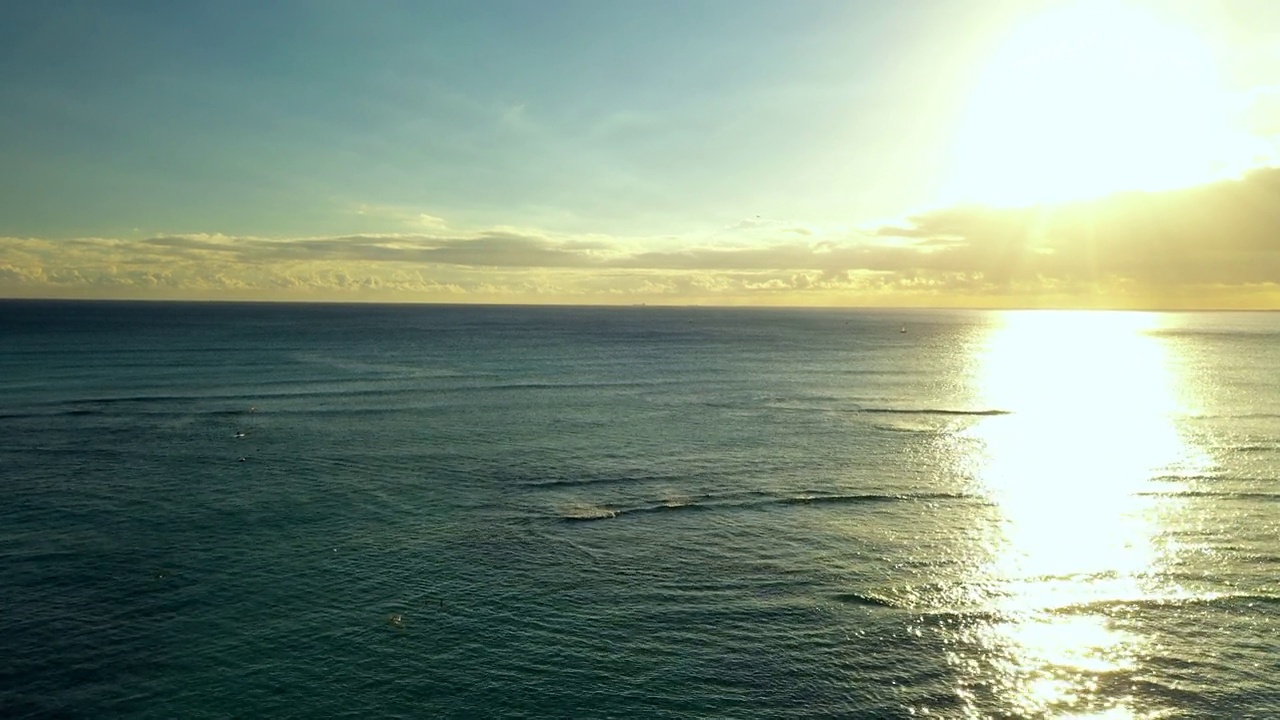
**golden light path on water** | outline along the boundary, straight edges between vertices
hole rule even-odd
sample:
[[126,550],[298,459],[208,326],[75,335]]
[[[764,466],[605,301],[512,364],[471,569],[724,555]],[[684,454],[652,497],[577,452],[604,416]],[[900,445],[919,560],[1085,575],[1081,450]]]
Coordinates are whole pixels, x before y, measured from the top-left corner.
[[1173,499],[1156,493],[1159,477],[1192,472],[1208,461],[1180,437],[1175,421],[1186,397],[1164,340],[1150,332],[1160,320],[1157,314],[1029,311],[1005,313],[973,354],[974,401],[979,407],[1005,409],[1009,414],[982,418],[959,438],[976,491],[997,508],[985,559],[973,568],[973,585],[981,587],[994,620],[971,630],[967,641],[982,648],[981,658],[954,658],[975,686],[988,687],[1015,716],[1139,718],[1127,694],[1099,684],[1132,666],[1144,639],[1116,628],[1104,611],[1108,604],[1177,597],[1184,593],[1160,571],[1172,549],[1162,533],[1162,514],[1178,511]]

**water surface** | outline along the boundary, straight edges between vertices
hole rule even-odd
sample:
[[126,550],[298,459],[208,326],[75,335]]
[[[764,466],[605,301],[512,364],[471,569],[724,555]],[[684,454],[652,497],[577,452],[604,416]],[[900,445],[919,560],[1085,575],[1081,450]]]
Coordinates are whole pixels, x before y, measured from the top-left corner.
[[1280,318],[1268,313],[1116,313],[84,303],[0,301],[0,477],[7,500],[0,509],[0,714],[16,717],[1006,717],[1269,717],[1280,704],[1280,545],[1280,380]]

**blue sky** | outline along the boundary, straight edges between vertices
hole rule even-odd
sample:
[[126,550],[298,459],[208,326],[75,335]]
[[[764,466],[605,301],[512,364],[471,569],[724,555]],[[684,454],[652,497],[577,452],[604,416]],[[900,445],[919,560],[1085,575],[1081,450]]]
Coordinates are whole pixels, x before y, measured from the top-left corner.
[[[1020,126],[999,126],[1023,91],[1001,49],[1062,2],[735,2],[614,3],[610,2],[9,2],[0,9],[0,249],[0,295],[273,296],[302,288],[323,298],[554,301],[838,302],[843,297],[907,302],[923,281],[972,289],[992,268],[965,268],[965,278],[931,277],[927,262],[882,268],[794,259],[744,275],[728,251],[853,256],[921,242],[915,235],[883,232],[962,200],[999,203],[1014,188],[1032,189],[1025,202],[1075,200],[1049,191],[1175,190],[1164,187],[1110,188],[1090,174],[1053,185],[1023,160],[1072,125],[1022,107]],[[1182,53],[1184,39],[1163,27],[1194,28],[1222,98],[1238,98],[1254,134],[1209,147],[1186,172],[1226,168],[1203,182],[1239,181],[1246,169],[1270,166],[1280,59],[1266,29],[1280,30],[1276,12],[1264,3],[1143,5],[1134,55],[1109,54],[1109,63],[1140,69],[1139,53]],[[1064,108],[1115,103],[1112,97],[1085,91],[1111,70],[1094,68],[1092,77],[1063,75],[1039,94]],[[1154,89],[1130,108],[1228,106],[1206,86],[1183,98],[1146,75],[1131,76]],[[404,248],[475,250],[477,259],[442,263],[387,260]],[[722,267],[640,267],[634,259],[661,253],[712,259]],[[576,260],[524,267],[493,260],[509,247],[508,258],[538,247]],[[1074,38],[1129,21],[1088,4]],[[1027,123],[1042,125],[1026,150],[986,161]],[[1136,135],[1074,138],[1081,147],[1137,147]],[[973,165],[1000,169],[1003,185],[981,180]],[[827,281],[823,293],[751,296],[751,290],[809,291]],[[370,251],[302,253],[303,248],[335,250],[344,242]],[[1062,179],[1069,159],[1044,151]],[[1132,165],[1098,173],[1142,179]],[[270,242],[277,253],[251,255],[253,243]],[[995,140],[970,130],[976,117]],[[994,298],[1010,289],[990,286],[981,295]],[[974,112],[974,97],[996,99]],[[581,269],[616,265],[611,274]]]
[[929,49],[919,27],[945,20],[926,4],[905,12],[883,3],[682,3],[625,5],[618,3],[101,3],[17,4],[5,26],[3,133],[25,141],[8,146],[9,165],[29,170],[6,181],[3,211],[10,232],[59,235],[144,231],[297,234],[403,229],[371,208],[428,213],[467,225],[539,223],[553,229],[672,232],[769,213],[781,194],[790,205],[797,181],[815,195],[801,206],[853,216],[890,210],[923,182],[883,168],[873,191],[840,196],[823,185],[842,180],[854,165],[886,165],[909,147],[877,147],[899,125],[924,84],[946,85],[950,72]]

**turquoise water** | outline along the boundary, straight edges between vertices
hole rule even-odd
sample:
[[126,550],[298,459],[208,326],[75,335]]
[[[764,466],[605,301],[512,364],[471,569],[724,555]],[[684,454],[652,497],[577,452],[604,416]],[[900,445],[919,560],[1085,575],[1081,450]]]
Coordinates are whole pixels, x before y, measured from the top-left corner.
[[0,715],[7,717],[1272,717],[1280,706],[1280,375],[1280,318],[1272,314],[1201,314],[86,303],[0,302],[0,639]]

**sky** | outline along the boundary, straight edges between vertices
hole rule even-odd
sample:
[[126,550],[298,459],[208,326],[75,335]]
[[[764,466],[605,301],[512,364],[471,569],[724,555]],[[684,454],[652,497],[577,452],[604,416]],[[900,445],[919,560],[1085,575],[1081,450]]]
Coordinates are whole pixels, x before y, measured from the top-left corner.
[[1280,308],[1280,4],[1262,0],[960,0],[944,2],[694,0],[646,2],[242,2],[0,1],[0,297],[527,303],[1137,308]]

